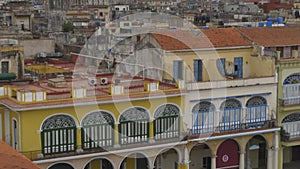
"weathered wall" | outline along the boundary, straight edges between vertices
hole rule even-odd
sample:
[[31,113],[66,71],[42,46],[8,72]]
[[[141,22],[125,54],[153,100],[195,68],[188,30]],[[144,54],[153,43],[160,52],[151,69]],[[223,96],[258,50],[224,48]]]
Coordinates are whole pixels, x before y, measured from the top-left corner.
[[25,40],[19,40],[20,45],[23,46],[24,46],[24,58],[30,58],[40,52],[46,52],[50,53],[55,52],[55,44],[54,39],[27,39]]

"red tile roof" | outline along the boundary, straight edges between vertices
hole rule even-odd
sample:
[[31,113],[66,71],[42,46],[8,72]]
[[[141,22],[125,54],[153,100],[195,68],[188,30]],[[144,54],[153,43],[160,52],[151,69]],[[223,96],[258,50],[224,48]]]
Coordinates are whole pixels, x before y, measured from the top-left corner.
[[2,141],[0,139],[0,168],[3,169],[40,169],[42,168],[35,164],[24,156],[20,154],[15,150],[11,147]]
[[220,28],[218,29],[199,30],[194,32],[186,30],[170,30],[158,31],[152,32],[152,35],[164,50],[175,50],[194,49],[222,47],[246,46],[251,45],[247,40],[243,38],[239,32],[232,28]]
[[261,7],[264,11],[264,13],[268,13],[273,10],[286,9],[291,9],[293,8],[293,4],[276,3],[265,3],[261,5],[260,4],[260,9]]
[[300,27],[296,26],[298,27],[269,27],[249,28],[237,28],[243,35],[251,41],[252,41],[258,44],[266,47],[285,46],[289,46],[300,45]]
[[236,29],[232,28],[215,28],[217,29],[213,29],[203,30],[203,32],[208,38],[214,46],[215,47],[226,47],[245,46],[249,46],[251,45]]
[[199,31],[192,32],[187,30],[163,30],[161,31],[156,31],[151,33],[152,35],[160,45],[162,49],[167,50],[178,50],[195,49],[208,48],[212,48],[213,46],[212,45],[206,37]]

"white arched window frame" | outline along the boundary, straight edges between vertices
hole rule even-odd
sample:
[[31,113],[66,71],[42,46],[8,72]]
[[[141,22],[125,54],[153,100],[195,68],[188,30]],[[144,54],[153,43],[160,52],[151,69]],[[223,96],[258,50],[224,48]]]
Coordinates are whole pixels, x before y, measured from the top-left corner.
[[143,142],[147,142],[149,137],[149,119],[150,121],[149,115],[146,109],[139,107],[135,107],[129,109],[122,113],[119,119],[119,143],[122,145],[137,143]]
[[76,151],[76,124],[74,120],[71,116],[65,115],[56,115],[46,119],[43,123],[41,129],[42,129],[41,134],[42,147],[42,151],[44,155],[61,153],[72,152]]
[[216,111],[215,107],[211,102],[205,101],[201,101],[201,102],[195,105],[192,110],[192,134],[200,134],[209,133],[213,132],[214,128],[214,114]]
[[241,129],[241,125],[242,109],[241,102],[235,99],[228,99],[221,104],[220,110],[220,114],[219,129],[221,132],[224,131],[228,131],[237,130]]
[[81,133],[82,145],[83,149],[96,149],[104,147],[111,147],[113,146],[114,138],[114,120],[113,116],[109,113],[105,111],[98,111],[88,114],[82,121],[82,126]]
[[180,110],[177,106],[170,104],[165,104],[167,105],[163,105],[158,108],[155,113],[154,128],[154,136],[156,140],[167,139],[171,138],[175,138],[179,137],[180,123]]
[[249,99],[246,104],[246,111],[245,118],[246,128],[253,128],[259,127],[265,125],[266,119],[267,121],[267,112],[268,108],[266,99],[260,96],[256,96]]

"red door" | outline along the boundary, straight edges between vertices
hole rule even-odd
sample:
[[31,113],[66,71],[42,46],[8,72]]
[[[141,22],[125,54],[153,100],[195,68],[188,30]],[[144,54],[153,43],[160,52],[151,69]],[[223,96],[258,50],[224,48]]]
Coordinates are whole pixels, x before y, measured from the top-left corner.
[[233,140],[229,139],[229,140],[224,141],[219,147],[217,151],[216,165],[217,169],[234,169],[239,168],[239,148],[238,143]]

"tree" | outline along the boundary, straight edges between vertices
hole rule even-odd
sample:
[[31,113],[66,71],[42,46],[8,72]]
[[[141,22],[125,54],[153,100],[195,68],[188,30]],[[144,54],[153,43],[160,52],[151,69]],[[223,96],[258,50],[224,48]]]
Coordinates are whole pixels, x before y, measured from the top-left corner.
[[68,23],[64,23],[62,26],[63,33],[64,32],[69,32],[74,30],[74,27],[72,22],[66,22]]

